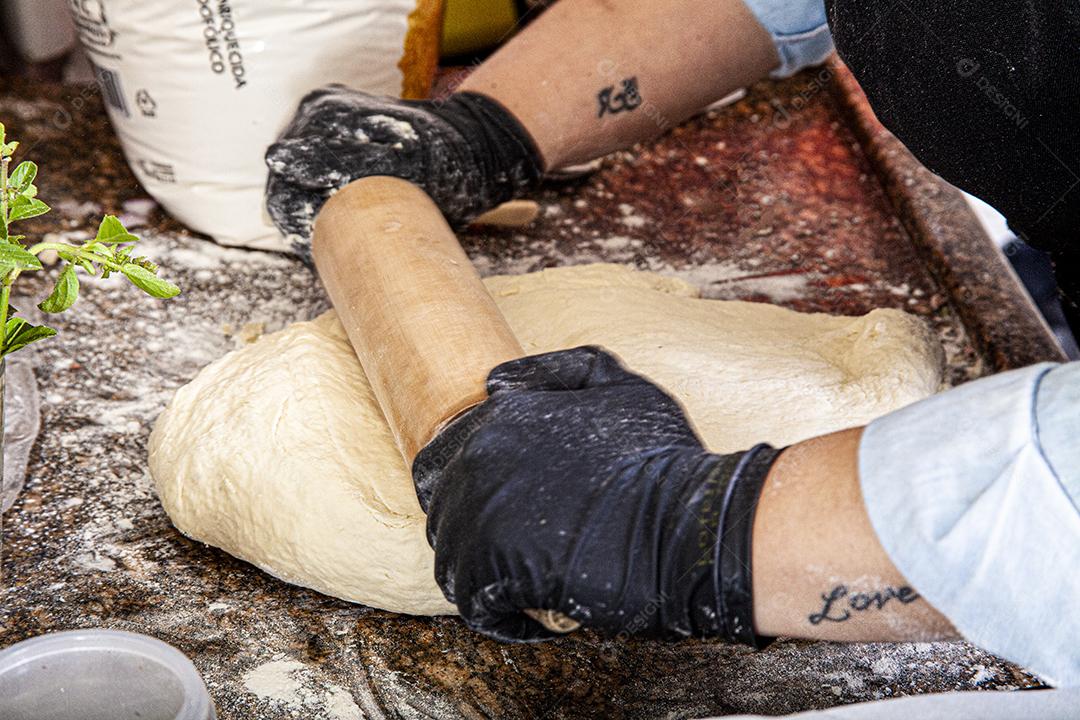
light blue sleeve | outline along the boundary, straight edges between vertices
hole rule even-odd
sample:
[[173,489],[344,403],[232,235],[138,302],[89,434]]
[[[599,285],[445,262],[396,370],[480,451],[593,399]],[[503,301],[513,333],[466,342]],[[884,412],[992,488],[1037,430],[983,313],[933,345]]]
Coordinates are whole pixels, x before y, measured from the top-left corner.
[[1080,686],[1080,362],[1061,365],[1043,364],[974,381],[873,421],[864,431],[858,455],[862,491],[871,522],[888,555],[912,586],[949,619],[965,638],[989,651],[1027,667],[1057,686]]
[[918,695],[852,704],[844,706],[780,716],[744,715],[724,716],[722,720],[822,720],[1014,720],[1020,718],[1036,718],[1040,720],[1076,720],[1080,703],[1080,688],[1051,690],[998,692],[968,691]]
[[833,50],[833,43],[826,19],[824,0],[746,0],[747,6],[771,36],[781,62],[780,66],[771,73],[772,78],[786,78],[805,67],[823,62]]

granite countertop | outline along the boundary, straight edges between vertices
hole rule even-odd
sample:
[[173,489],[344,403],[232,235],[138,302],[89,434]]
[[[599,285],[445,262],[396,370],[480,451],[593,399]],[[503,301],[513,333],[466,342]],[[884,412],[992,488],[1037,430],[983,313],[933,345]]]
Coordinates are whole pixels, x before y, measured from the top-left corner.
[[[329,305],[312,271],[290,257],[220,247],[185,231],[149,201],[126,167],[92,88],[14,85],[0,82],[0,117],[42,168],[39,185],[55,212],[27,226],[32,233],[88,233],[104,211],[119,213],[146,238],[146,250],[186,292],[173,302],[153,301],[113,281],[87,282],[77,310],[58,320],[59,337],[37,349],[34,360],[42,395],[43,430],[32,454],[26,488],[4,521],[0,646],[50,631],[96,626],[150,633],[185,651],[203,674],[223,720],[298,718],[329,720],[364,717],[693,717],[740,712],[781,713],[919,692],[1037,687],[1035,677],[965,643],[855,644],[782,641],[759,653],[717,642],[612,641],[581,632],[544,645],[507,646],[479,638],[453,618],[412,618],[356,606],[284,584],[221,552],[186,539],[173,529],[155,497],[146,462],[146,443],[153,421],[175,390],[211,360],[259,335],[314,316]],[[952,383],[1029,360],[1002,346],[976,322],[992,312],[964,302],[949,278],[956,241],[928,252],[918,203],[897,213],[895,189],[874,157],[886,153],[844,102],[845,91],[829,68],[755,86],[737,105],[708,113],[655,143],[609,157],[598,174],[545,189],[539,219],[526,229],[468,233],[462,240],[482,273],[523,272],[554,265],[607,260],[676,274],[701,285],[710,297],[770,301],[800,310],[856,314],[884,305],[925,317],[946,345]],[[1048,356],[1028,307],[991,272],[987,299],[1031,332],[1026,352]],[[889,165],[915,180],[897,183],[920,192],[934,184],[902,159]],[[973,239],[963,257],[983,269],[998,261]],[[47,292],[46,278],[25,283],[37,298]],[[941,203],[941,189],[920,196]]]

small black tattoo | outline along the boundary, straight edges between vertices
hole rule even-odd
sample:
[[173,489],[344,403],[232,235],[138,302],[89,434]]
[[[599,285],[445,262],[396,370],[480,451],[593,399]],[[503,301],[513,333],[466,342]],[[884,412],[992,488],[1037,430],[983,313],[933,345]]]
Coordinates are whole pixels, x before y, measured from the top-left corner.
[[598,117],[602,117],[607,114],[615,114],[632,111],[639,107],[643,103],[639,91],[636,77],[631,77],[621,81],[622,88],[621,92],[616,93],[614,85],[602,89],[597,96],[599,107]]
[[814,626],[826,621],[839,623],[848,620],[853,612],[863,612],[872,608],[880,611],[890,600],[895,599],[905,606],[921,598],[910,586],[895,588],[890,586],[881,590],[865,593],[850,593],[846,585],[837,585],[828,592],[821,595],[823,605],[821,610],[808,616],[809,622]]

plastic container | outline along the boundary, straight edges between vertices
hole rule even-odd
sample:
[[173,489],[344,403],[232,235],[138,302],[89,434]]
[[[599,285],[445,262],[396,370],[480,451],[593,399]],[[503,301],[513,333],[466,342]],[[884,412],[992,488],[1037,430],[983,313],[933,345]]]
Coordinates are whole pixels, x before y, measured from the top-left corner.
[[46,635],[21,642],[0,652],[0,717],[4,720],[215,720],[216,713],[203,681],[190,660],[178,650],[154,638],[127,632],[104,630],[77,630]]
[[2,450],[2,473],[0,481],[0,516],[9,509],[23,488],[30,453],[40,429],[39,395],[33,368],[35,355],[25,351],[0,359],[0,386],[2,390],[2,400],[0,404],[0,417],[3,421]]

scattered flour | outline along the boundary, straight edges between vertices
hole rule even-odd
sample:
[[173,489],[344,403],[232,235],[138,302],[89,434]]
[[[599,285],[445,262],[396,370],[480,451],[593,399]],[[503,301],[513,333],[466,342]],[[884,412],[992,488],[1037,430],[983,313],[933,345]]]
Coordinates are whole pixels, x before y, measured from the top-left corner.
[[97,203],[89,201],[77,201],[70,199],[63,199],[55,205],[55,209],[66,219],[78,219],[101,215],[103,211],[102,206]]
[[115,561],[109,557],[96,552],[89,552],[77,555],[74,559],[75,564],[79,567],[87,571],[110,572],[116,569],[117,566]]
[[[832,682],[831,689],[835,695],[839,696],[846,692],[850,694],[859,694],[864,688],[865,684],[863,678],[851,672],[842,671],[829,674],[825,676],[826,681]],[[837,681],[842,685],[836,685]]]
[[157,236],[148,236],[138,246],[139,252],[150,257],[165,269],[180,266],[189,270],[218,270],[229,264],[242,265],[247,267],[273,265],[286,268],[290,263],[286,258],[273,253],[222,246],[208,241],[201,242],[194,246],[171,246]]
[[252,693],[263,699],[284,703],[296,703],[300,698],[303,687],[298,677],[306,667],[298,661],[278,660],[263,664],[245,673],[244,678],[244,686]]
[[328,720],[363,720],[364,714],[346,689],[333,683],[321,683],[314,677],[310,668],[299,661],[279,659],[262,664],[244,674],[243,683],[247,691],[266,701],[287,705],[291,710],[303,712],[305,718],[312,718],[314,713]]
[[895,658],[887,655],[884,655],[872,663],[871,667],[872,671],[877,675],[890,680],[894,678],[899,674],[901,667]]
[[635,208],[628,204],[623,203],[619,205],[619,211],[621,216],[619,220],[622,224],[630,228],[637,229],[642,228],[650,222],[647,218],[636,213]]
[[[774,303],[782,303],[806,297],[809,284],[820,277],[816,272],[767,275],[744,274],[724,279],[716,279],[703,285],[703,296],[714,299],[741,299],[749,295],[763,295]],[[671,274],[678,276],[699,274],[705,271],[720,269],[724,265],[710,265],[692,268],[687,271],[674,270]]]
[[977,664],[972,669],[974,670],[971,680],[976,686],[993,680],[996,678],[996,674],[992,669],[988,669],[985,665]]
[[134,198],[123,203],[121,213],[119,218],[127,229],[139,228],[147,224],[151,215],[158,206],[156,202],[150,198]]
[[370,115],[369,120],[374,122],[391,131],[398,137],[404,140],[417,140],[420,138],[410,123],[385,115]]
[[[471,258],[482,276],[498,274],[524,274],[555,265],[564,266],[603,262],[620,263],[682,279],[701,288],[703,297],[714,299],[745,299],[750,296],[759,296],[778,305],[811,296],[810,285],[823,279],[821,272],[764,273],[754,268],[755,261],[714,261],[674,264],[655,255],[647,239],[630,233],[584,238],[574,218],[564,217],[557,220],[563,239],[539,238],[522,235],[514,235],[511,250],[496,258],[486,254],[471,253]],[[619,206],[619,220],[639,217],[633,206],[624,203]],[[580,198],[572,202],[575,207],[588,204]],[[545,210],[545,215],[561,215]]]

